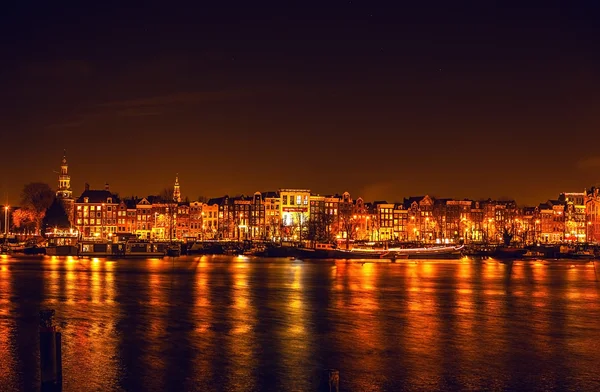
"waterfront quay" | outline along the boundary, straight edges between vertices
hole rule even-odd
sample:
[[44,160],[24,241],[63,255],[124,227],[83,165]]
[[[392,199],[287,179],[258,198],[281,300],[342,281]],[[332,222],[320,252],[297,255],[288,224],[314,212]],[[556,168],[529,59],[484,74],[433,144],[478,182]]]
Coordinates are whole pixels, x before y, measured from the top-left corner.
[[314,390],[323,369],[339,369],[341,391],[489,390],[494,391],[559,390],[597,391],[600,387],[596,364],[600,362],[600,288],[593,262],[568,260],[501,262],[497,260],[399,260],[395,263],[360,261],[308,261],[238,256],[208,256],[122,260],[47,256],[16,257],[0,256],[0,381],[5,390],[35,390],[39,389],[38,314],[41,309],[54,308],[63,343],[63,391],[179,390],[192,391],[226,390],[241,391]]

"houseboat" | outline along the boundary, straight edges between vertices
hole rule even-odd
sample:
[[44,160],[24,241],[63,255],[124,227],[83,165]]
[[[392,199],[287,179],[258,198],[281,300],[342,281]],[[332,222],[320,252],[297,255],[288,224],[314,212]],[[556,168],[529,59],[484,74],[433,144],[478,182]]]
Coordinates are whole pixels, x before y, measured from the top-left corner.
[[76,256],[78,252],[78,245],[79,231],[71,229],[67,230],[60,230],[56,229],[46,233],[47,243],[45,253],[51,256]]

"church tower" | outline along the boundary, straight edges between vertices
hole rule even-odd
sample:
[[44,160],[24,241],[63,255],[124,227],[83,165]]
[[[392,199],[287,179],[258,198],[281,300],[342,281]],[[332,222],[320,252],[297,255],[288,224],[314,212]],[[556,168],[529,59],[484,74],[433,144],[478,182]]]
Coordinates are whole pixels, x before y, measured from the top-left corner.
[[178,203],[181,202],[181,198],[180,187],[179,183],[178,174],[176,176],[174,187],[173,196],[173,200]]
[[66,151],[64,151],[63,156],[61,163],[61,167],[60,172],[58,178],[58,188],[56,192],[56,197],[61,201],[69,219],[71,225],[73,225],[74,209],[74,200],[72,196],[72,193],[70,181],[70,176],[68,173],[68,165],[66,155]]
[[58,180],[59,185],[57,190],[56,197],[60,199],[68,199],[72,198],[72,192],[70,184],[70,177],[68,173],[68,165],[66,157],[66,152],[65,150],[62,160],[61,164],[61,168]]

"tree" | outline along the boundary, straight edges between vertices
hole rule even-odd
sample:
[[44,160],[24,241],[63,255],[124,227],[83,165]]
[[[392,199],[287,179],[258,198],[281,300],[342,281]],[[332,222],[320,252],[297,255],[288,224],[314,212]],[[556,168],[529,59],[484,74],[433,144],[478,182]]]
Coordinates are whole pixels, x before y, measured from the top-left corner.
[[35,230],[35,216],[31,211],[21,208],[13,211],[12,216],[13,226],[20,229],[25,230]]
[[33,214],[36,232],[39,232],[41,228],[42,222],[46,211],[54,201],[55,195],[50,186],[45,183],[30,183],[25,185],[21,194],[21,208]]
[[54,227],[61,228],[69,228],[70,224],[69,219],[62,203],[59,199],[55,198],[53,202],[49,208],[48,208],[42,221],[42,228],[44,233],[50,228]]
[[332,242],[334,239],[331,233],[330,227],[333,222],[333,216],[329,214],[323,213],[316,213],[311,215],[308,221],[307,239],[315,243],[319,242],[324,243]]
[[514,236],[514,228],[512,229],[507,226],[504,226],[502,234],[503,242],[505,246],[509,246],[511,243]]
[[352,210],[348,209],[339,209],[339,225],[342,232],[345,233],[345,237],[346,241],[345,248],[349,250],[349,245],[350,241],[356,237],[359,221],[356,215],[353,214]]
[[164,188],[158,195],[161,200],[165,203],[171,203],[175,202],[174,197],[174,189],[172,188]]
[[295,230],[297,230],[298,234],[298,239],[301,243],[304,238],[305,240],[305,234],[308,228],[308,221],[304,212],[296,212],[295,215],[295,226]]

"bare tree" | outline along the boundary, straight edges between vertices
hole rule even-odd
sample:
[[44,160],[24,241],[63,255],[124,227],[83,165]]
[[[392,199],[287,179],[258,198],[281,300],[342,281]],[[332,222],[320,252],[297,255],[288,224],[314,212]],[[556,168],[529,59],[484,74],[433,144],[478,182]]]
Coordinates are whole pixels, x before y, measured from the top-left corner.
[[306,233],[308,229],[308,220],[303,212],[296,212],[295,215],[296,218],[294,223],[295,223],[294,228],[297,232],[298,234],[299,242],[303,242],[301,241],[306,238]]
[[351,240],[355,239],[359,222],[356,215],[353,214],[352,210],[348,209],[340,210],[338,218],[339,222],[339,227],[345,235],[345,248],[349,250],[349,245]]
[[55,195],[50,186],[45,183],[28,183],[24,187],[21,194],[21,208],[30,212],[34,219],[36,232],[40,231],[43,219],[47,210],[53,203]]
[[335,239],[331,232],[331,226],[333,222],[333,216],[329,214],[323,213],[318,213],[310,216],[310,218],[308,221],[307,234],[307,238],[314,243],[318,242],[323,243],[331,242]]

